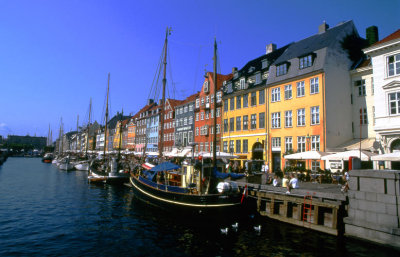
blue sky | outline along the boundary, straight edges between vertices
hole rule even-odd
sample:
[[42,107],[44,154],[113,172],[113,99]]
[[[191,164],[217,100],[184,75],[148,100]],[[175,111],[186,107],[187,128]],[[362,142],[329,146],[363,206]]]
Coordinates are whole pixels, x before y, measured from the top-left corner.
[[43,1],[39,0],[0,0],[0,135],[28,135],[47,136],[49,123],[53,131],[53,139],[58,135],[59,123],[62,116],[65,131],[75,130],[78,116],[80,125],[87,122],[89,102],[92,97],[94,119],[101,120],[104,107],[108,71],[111,75],[110,88],[111,114],[123,109],[125,113],[135,113],[146,103],[161,53],[167,25],[173,28],[169,39],[168,84],[169,88],[175,87],[175,98],[182,99],[200,89],[205,69],[212,70],[213,39],[215,35],[219,44],[219,72],[226,74],[231,72],[232,67],[240,68],[248,61],[265,53],[265,45],[275,43],[279,47],[317,33],[318,27],[324,20],[332,27],[343,21],[353,20],[361,36],[365,37],[365,29],[372,25],[378,26],[381,39],[400,28],[400,1],[385,0],[377,1],[370,0],[358,1],[345,0],[325,1],[274,1],[264,0],[228,1],[162,0],[158,1],[96,0]]

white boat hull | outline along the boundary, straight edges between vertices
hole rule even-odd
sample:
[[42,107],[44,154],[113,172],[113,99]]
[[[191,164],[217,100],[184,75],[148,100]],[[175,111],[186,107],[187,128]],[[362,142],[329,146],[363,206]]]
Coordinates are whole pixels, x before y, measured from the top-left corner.
[[87,162],[83,163],[79,163],[75,165],[75,168],[76,170],[87,171],[89,170],[89,163]]

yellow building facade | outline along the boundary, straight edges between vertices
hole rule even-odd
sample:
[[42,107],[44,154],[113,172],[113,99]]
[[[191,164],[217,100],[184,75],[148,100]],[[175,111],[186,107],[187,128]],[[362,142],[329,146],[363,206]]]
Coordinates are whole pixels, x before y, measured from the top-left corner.
[[223,131],[222,142],[222,147],[223,151],[236,155],[240,158],[232,159],[232,160],[237,162],[241,167],[245,167],[245,161],[252,160],[257,165],[253,164],[254,169],[259,169],[266,159],[264,148],[267,137],[266,130],[266,90],[264,86],[246,90],[240,90],[233,94],[224,98],[223,99],[223,104],[222,127]]
[[324,92],[324,73],[314,74],[298,77],[280,84],[268,86],[268,107],[267,105],[269,119],[267,124],[268,132],[268,161],[273,170],[283,169],[287,166],[301,166],[307,169],[314,170],[325,168],[323,162],[315,160],[299,160],[295,162],[291,161],[285,160],[284,155],[298,152],[311,151],[325,151],[325,105],[324,101],[325,97]]

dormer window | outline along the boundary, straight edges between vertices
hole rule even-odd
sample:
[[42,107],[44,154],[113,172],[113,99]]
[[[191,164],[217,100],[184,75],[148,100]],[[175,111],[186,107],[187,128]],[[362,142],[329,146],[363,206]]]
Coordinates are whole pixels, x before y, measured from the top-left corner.
[[268,67],[268,60],[262,60],[262,69],[264,69]]
[[276,76],[281,76],[287,74],[288,68],[288,63],[282,63],[284,64],[277,65],[276,68]]
[[308,55],[300,57],[299,58],[299,68],[302,69],[309,67],[311,67],[313,63],[313,54],[308,54]]
[[239,89],[245,89],[245,79],[243,78],[240,79],[240,84]]

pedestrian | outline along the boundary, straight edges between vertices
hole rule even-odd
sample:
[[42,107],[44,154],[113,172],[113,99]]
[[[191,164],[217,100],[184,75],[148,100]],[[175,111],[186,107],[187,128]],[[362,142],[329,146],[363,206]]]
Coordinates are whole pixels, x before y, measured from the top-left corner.
[[287,175],[284,175],[284,176],[282,180],[282,187],[287,187],[289,180]]
[[274,178],[272,183],[274,187],[276,187],[280,186],[280,182],[278,176],[276,175],[274,175]]
[[287,186],[288,191],[285,193],[290,194],[290,190],[293,188],[295,189],[299,188],[299,183],[297,178],[292,172],[291,177],[291,178]]

